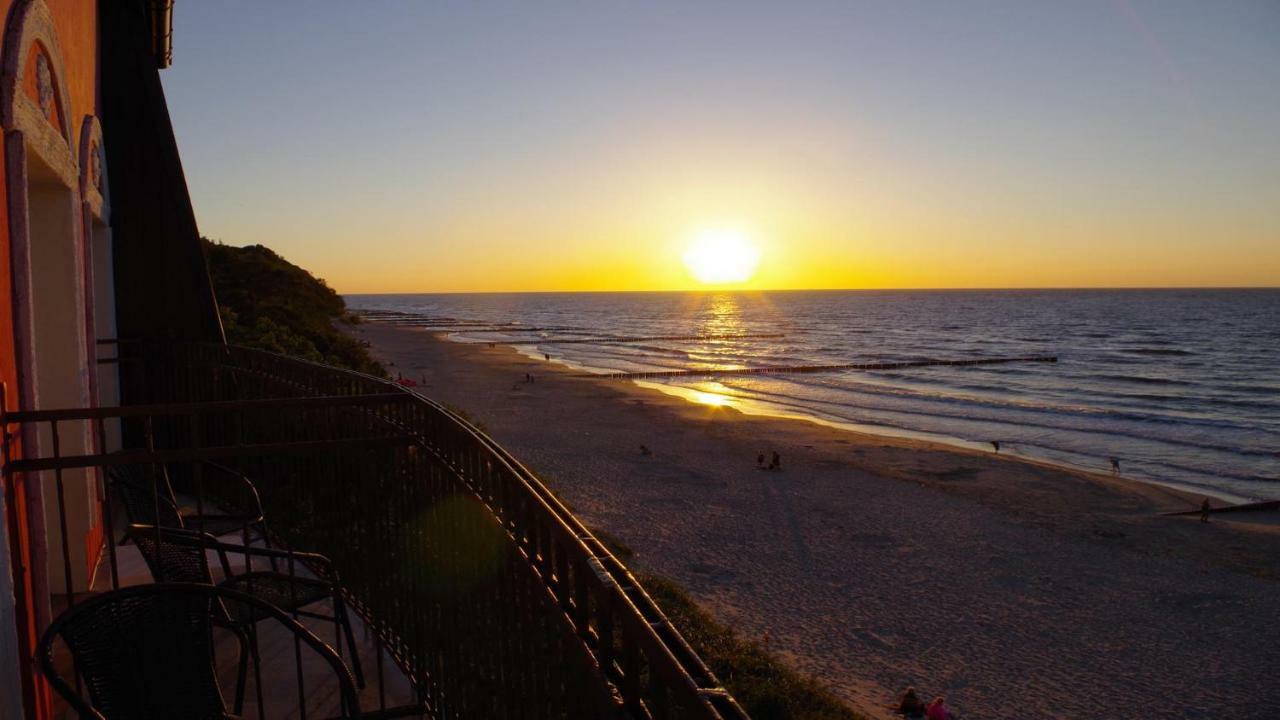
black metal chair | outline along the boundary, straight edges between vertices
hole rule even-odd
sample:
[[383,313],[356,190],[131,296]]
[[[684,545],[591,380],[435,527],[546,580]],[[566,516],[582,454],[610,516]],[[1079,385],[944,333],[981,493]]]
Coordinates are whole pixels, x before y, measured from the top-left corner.
[[209,485],[218,489],[216,496],[224,504],[232,497],[233,513],[210,513],[207,508],[183,511],[173,487],[167,470],[163,464],[128,464],[111,466],[106,473],[113,496],[119,499],[129,523],[198,529],[218,537],[236,533],[247,546],[257,539],[270,548],[270,538],[257,488],[243,473],[217,463],[203,462],[200,471],[209,475]]
[[[352,668],[359,687],[364,688],[365,681],[351,623],[336,572],[328,558],[318,554],[222,543],[210,534],[187,529],[134,524],[128,528],[127,535],[138,549],[157,583],[177,582],[207,584],[243,592],[291,614],[333,622],[335,626],[335,645],[341,658],[344,635],[351,654]],[[288,572],[264,571],[233,572],[228,554],[264,557],[283,562]],[[260,617],[234,614],[229,618],[235,626],[249,634]],[[327,615],[301,609],[307,606],[325,600],[332,602],[332,615]],[[223,577],[221,581],[216,581],[209,565],[208,550],[216,554]],[[305,568],[317,577],[295,574]]]
[[[238,716],[228,710],[216,672],[215,630],[225,625],[226,618],[246,616],[273,620],[327,664],[337,679],[341,719],[360,717],[359,699],[349,671],[334,649],[279,609],[248,594],[211,585],[176,583],[136,586],[97,595],[67,610],[50,624],[37,647],[38,665],[53,687],[80,717],[104,720],[232,719]],[[77,674],[88,694],[87,699],[60,674],[55,664],[54,645],[58,637],[68,646]],[[242,637],[240,652],[242,660],[246,650]]]

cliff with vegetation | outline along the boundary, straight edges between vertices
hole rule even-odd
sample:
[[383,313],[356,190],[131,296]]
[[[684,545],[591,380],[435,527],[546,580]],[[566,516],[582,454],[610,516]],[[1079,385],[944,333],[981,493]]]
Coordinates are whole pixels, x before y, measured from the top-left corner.
[[344,300],[321,279],[286,260],[265,246],[234,247],[205,239],[205,248],[211,277],[228,342],[385,377],[385,369],[371,357],[363,345],[339,329],[337,324],[358,322],[357,318],[347,312]]

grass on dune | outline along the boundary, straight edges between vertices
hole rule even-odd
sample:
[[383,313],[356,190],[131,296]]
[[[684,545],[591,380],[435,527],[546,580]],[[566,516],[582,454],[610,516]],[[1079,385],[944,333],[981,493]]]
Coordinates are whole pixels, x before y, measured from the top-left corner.
[[[721,623],[697,605],[681,587],[666,577],[633,569],[633,573],[679,631],[754,720],[864,720],[846,706],[818,680],[787,667],[782,660],[756,642],[745,638]],[[635,555],[632,550],[605,532],[593,529],[593,533],[621,560],[627,562]]]

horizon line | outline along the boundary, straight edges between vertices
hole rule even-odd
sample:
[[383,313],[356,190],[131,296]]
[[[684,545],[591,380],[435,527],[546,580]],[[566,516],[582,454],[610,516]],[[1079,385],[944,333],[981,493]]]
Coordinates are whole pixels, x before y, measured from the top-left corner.
[[725,292],[755,293],[820,292],[998,292],[1043,291],[1137,291],[1178,290],[1280,290],[1280,285],[1263,286],[1249,285],[1213,285],[1197,286],[1187,285],[1183,286],[1033,286],[1011,287],[922,287],[866,288],[752,288],[716,287],[684,289],[578,290],[474,290],[347,292],[337,292],[342,296],[429,295],[541,294],[655,294]]

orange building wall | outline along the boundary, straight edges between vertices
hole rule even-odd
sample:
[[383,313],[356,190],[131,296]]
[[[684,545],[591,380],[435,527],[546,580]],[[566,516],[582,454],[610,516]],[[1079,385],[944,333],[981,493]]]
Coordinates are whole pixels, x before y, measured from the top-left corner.
[[[22,570],[31,567],[25,493],[6,478],[1,480],[7,514],[6,522],[9,532],[10,566],[14,575],[18,627],[17,631],[20,650],[29,655],[36,641],[33,600],[28,573]],[[0,170],[0,382],[4,383],[6,409],[16,409],[17,378],[14,340],[7,176]],[[24,677],[23,703],[28,713],[36,717],[44,717],[49,699],[47,691],[39,692],[32,686],[30,677]],[[12,3],[8,0],[0,0],[4,18],[8,18]],[[4,161],[4,148],[0,144],[0,161]],[[0,167],[8,167],[5,161]],[[10,451],[19,451],[14,446]]]
[[[71,108],[61,108],[72,138],[72,152],[78,157],[80,128],[85,115],[98,113],[99,101],[97,6],[95,0],[46,0],[53,18],[66,76],[59,79],[67,86]],[[0,171],[0,381],[5,384],[7,408],[15,409],[17,405],[17,378],[12,299],[12,286],[7,177]],[[11,562],[15,570],[32,567],[25,498],[19,487],[2,487],[9,513]],[[24,652],[30,653],[37,639],[29,572],[21,572],[15,577],[19,615],[19,641]],[[49,691],[32,676],[24,677],[24,702],[29,718],[53,717]],[[15,0],[0,0],[0,15],[7,25]]]
[[[73,140],[72,150],[78,157],[78,142],[81,123],[86,114],[98,114],[98,71],[97,9],[95,0],[47,0],[54,22],[62,54],[66,77],[61,79],[68,87],[71,107],[64,109]],[[8,208],[7,203],[0,203],[0,382],[6,383],[11,396],[8,401],[14,402],[16,389],[16,358],[14,352]],[[0,14],[7,22],[14,0],[0,0]],[[6,178],[0,172],[0,198],[7,198]]]

